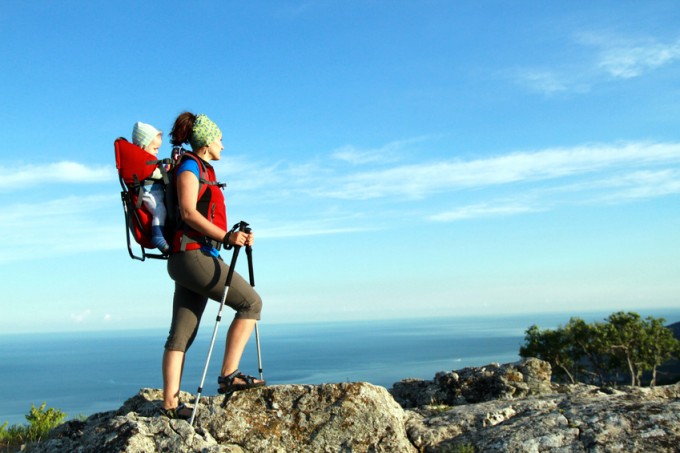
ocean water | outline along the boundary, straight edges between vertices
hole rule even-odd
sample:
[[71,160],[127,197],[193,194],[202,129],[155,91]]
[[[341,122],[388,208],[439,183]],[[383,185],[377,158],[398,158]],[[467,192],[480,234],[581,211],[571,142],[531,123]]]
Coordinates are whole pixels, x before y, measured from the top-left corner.
[[[263,373],[269,384],[311,384],[364,381],[389,388],[397,381],[408,378],[432,379],[436,372],[484,365],[492,362],[507,363],[516,361],[526,328],[534,323],[546,329],[565,324],[571,316],[564,313],[497,317],[472,317],[304,324],[259,324]],[[118,409],[123,402],[144,387],[162,388],[161,359],[166,330],[139,331],[0,335],[0,423],[26,423],[25,416],[32,404],[38,406],[43,402],[66,413],[69,418]],[[205,318],[196,341],[187,356],[182,390],[195,393],[204,368],[214,323]],[[228,320],[221,323],[203,391],[203,396],[215,394]],[[241,371],[257,376],[257,355],[254,334],[241,361]],[[669,323],[680,321],[680,309],[644,314],[668,319]],[[603,319],[610,313],[574,314],[589,322]]]

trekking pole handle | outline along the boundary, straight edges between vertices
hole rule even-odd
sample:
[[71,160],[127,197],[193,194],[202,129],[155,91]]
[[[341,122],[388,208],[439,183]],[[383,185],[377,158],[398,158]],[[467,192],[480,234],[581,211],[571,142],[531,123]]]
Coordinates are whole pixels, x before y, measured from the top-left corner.
[[[246,248],[246,252],[248,260],[248,265],[250,285],[253,287],[255,286],[253,267],[252,258],[252,246],[247,244]],[[252,228],[246,227],[243,231],[248,234],[252,233]]]
[[240,246],[236,245],[235,244],[234,248],[231,261],[228,272],[226,280],[226,285],[227,287],[231,286],[231,283],[235,268],[236,261],[240,250]]

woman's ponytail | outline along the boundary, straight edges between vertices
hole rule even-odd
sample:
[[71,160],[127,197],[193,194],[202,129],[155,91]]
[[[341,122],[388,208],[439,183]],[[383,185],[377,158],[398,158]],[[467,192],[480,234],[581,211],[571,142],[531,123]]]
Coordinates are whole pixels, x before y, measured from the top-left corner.
[[191,137],[194,124],[196,117],[193,113],[187,112],[182,112],[177,118],[169,134],[171,139],[171,144],[175,146],[180,146],[185,143],[189,143]]

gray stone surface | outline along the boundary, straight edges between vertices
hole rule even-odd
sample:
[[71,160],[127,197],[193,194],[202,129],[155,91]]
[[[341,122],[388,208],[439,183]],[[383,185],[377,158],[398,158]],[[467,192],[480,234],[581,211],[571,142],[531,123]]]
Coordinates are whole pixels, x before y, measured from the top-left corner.
[[[366,383],[273,386],[235,393],[229,400],[220,395],[202,398],[195,426],[180,420],[170,420],[159,415],[161,390],[143,389],[117,410],[93,415],[83,421],[70,421],[54,430],[44,442],[23,447],[28,451],[42,452],[444,452],[680,452],[680,384],[653,388],[601,388],[585,385],[554,385],[550,383],[550,365],[537,359],[528,359],[519,363],[471,368],[437,373],[432,381],[407,379],[394,384],[392,390]],[[192,396],[183,393],[182,400],[192,402]]]

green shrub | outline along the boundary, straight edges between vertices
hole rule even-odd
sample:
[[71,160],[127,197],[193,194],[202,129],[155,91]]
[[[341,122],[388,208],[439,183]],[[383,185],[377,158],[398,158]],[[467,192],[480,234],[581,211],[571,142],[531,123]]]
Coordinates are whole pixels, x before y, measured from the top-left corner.
[[38,409],[32,404],[29,413],[24,417],[28,420],[28,425],[21,425],[17,424],[9,426],[8,421],[0,426],[0,447],[4,450],[10,447],[17,446],[30,442],[38,441],[44,438],[52,429],[61,424],[66,417],[65,413],[57,409],[51,408],[46,408],[46,404],[44,401]]
[[44,401],[38,409],[33,404],[29,413],[25,416],[29,423],[27,431],[27,441],[34,441],[39,440],[46,436],[52,429],[61,424],[66,417],[65,413],[57,409],[51,408],[45,410],[46,404]]

